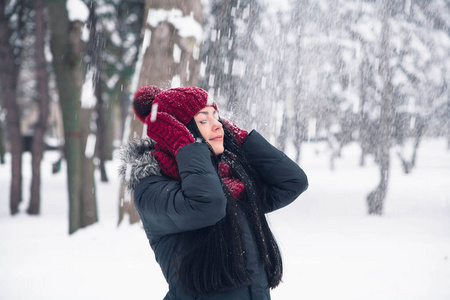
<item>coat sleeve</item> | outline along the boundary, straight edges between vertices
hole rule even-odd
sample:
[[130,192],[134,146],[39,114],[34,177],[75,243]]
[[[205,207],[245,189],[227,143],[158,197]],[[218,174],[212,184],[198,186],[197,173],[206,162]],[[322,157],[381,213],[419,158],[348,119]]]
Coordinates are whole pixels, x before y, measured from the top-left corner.
[[180,174],[181,182],[166,177],[153,175],[146,178],[139,183],[134,192],[135,206],[146,229],[151,231],[152,235],[163,235],[192,230],[213,225],[225,216],[227,199],[223,192],[219,178],[211,162],[209,151],[205,144],[194,143],[185,146],[178,151],[177,158],[178,167]]
[[297,197],[307,189],[308,185],[307,177],[304,171],[293,161],[282,152],[274,147],[257,132],[254,129],[247,137],[241,147],[245,151],[250,163],[254,168],[258,174],[263,184],[263,193],[264,205],[266,209],[265,213],[274,211],[287,205],[294,201]]

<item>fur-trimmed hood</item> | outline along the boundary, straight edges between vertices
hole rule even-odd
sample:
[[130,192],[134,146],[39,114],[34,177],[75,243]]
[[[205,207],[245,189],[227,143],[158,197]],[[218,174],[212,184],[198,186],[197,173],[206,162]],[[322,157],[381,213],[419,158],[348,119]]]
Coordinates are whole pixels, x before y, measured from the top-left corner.
[[134,190],[140,181],[150,175],[161,175],[161,170],[157,161],[151,153],[154,149],[155,142],[148,138],[142,138],[133,140],[122,146],[119,150],[119,156],[118,156],[120,163],[118,171],[121,183],[126,185],[127,189],[130,191]]

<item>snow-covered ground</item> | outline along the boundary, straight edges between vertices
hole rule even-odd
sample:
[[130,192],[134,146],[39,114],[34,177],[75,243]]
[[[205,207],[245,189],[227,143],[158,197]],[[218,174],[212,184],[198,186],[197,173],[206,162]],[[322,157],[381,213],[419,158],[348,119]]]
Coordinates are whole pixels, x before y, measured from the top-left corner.
[[[378,182],[378,170],[369,158],[366,168],[358,167],[359,149],[355,144],[345,148],[342,157],[337,160],[335,172],[328,169],[328,151],[324,144],[305,144],[302,165],[309,178],[310,187],[297,201],[288,207],[270,215],[270,221],[281,247],[285,264],[284,283],[271,293],[274,300],[288,299],[323,300],[331,299],[400,300],[450,300],[450,156],[444,140],[424,140],[418,154],[417,168],[409,175],[403,175],[398,159],[393,151],[390,187],[385,206],[385,214],[381,217],[366,215],[365,196]],[[0,166],[0,300],[120,299],[163,299],[167,287],[140,225],[117,224],[119,183],[116,175],[117,161],[108,164],[110,182],[106,184],[97,182],[97,192],[100,222],[68,236],[68,207],[65,170],[55,175],[51,175],[51,163],[57,159],[57,153],[47,152],[44,156],[41,217],[31,217],[24,213],[27,205],[30,180],[29,154],[24,155],[24,199],[19,216],[10,217],[8,207],[10,171],[8,164]]]

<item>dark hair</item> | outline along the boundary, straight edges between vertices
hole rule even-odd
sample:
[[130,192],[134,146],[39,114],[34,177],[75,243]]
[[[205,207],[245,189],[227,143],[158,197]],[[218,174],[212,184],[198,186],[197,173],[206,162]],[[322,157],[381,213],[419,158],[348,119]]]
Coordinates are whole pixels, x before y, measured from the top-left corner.
[[187,125],[186,124],[187,129],[191,132],[195,139],[197,139],[199,138],[206,142],[202,136],[199,130],[195,120],[193,117]]
[[[280,281],[282,274],[281,256],[275,240],[269,228],[264,215],[266,209],[262,204],[258,187],[259,183],[259,177],[249,162],[245,153],[227,127],[223,125],[224,133],[224,143],[225,153],[217,156],[210,145],[203,139],[201,140],[208,145],[212,154],[211,159],[217,171],[220,160],[226,160],[232,168],[235,175],[245,186],[245,195],[243,199],[236,201],[229,190],[220,177],[222,188],[228,200],[226,217],[219,221],[215,225],[184,233],[178,237],[181,244],[177,245],[178,251],[175,261],[179,262],[177,269],[177,274],[181,284],[181,288],[186,292],[193,295],[204,296],[214,292],[224,291],[251,284],[251,279],[246,268],[243,252],[243,241],[235,213],[240,209],[245,215],[255,235],[261,262],[263,262],[268,276],[270,287],[276,287]],[[194,120],[191,120],[187,126],[195,138],[202,138],[199,130]]]

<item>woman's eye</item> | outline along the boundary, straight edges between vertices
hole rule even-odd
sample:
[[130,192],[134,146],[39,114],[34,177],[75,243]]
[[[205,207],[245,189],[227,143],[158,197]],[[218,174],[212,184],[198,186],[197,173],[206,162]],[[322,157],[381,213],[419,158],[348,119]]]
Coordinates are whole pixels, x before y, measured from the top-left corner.
[[202,120],[198,123],[202,124],[206,124],[207,122],[207,120]]

